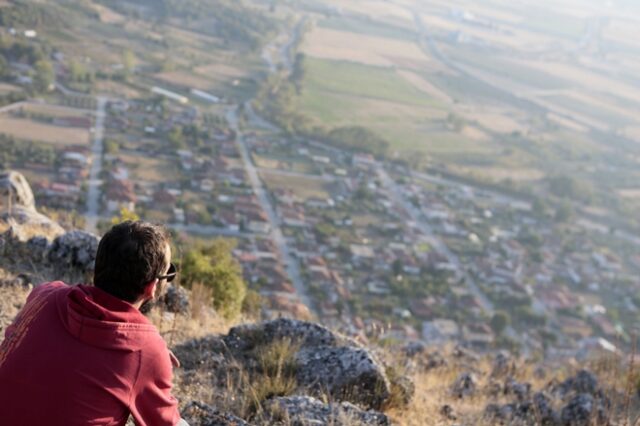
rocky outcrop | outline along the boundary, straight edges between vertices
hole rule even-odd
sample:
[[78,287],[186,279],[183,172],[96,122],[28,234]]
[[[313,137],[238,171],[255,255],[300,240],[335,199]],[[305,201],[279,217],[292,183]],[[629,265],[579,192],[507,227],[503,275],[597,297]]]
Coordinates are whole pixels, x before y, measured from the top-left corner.
[[352,404],[346,402],[326,404],[314,398],[306,396],[294,396],[292,397],[279,397],[268,400],[264,405],[264,413],[256,419],[256,423],[261,425],[290,426],[324,425],[343,426],[389,426],[390,422],[386,415],[373,411],[365,411]]
[[185,406],[181,413],[182,418],[190,424],[188,425],[199,426],[250,426],[248,423],[238,417],[228,413],[224,413],[209,405],[196,401],[192,401]]
[[0,211],[8,211],[14,208],[22,208],[28,211],[36,212],[34,195],[29,184],[25,178],[20,172],[13,171],[0,172]]
[[78,230],[73,230],[62,235],[55,239],[48,248],[47,253],[47,260],[57,274],[62,274],[66,271],[74,271],[80,274],[85,274],[92,271],[95,263],[95,258],[99,242],[99,238],[93,234]]
[[[235,327],[225,336],[213,336],[191,341],[174,348],[174,352],[180,360],[185,370],[225,371],[226,375],[238,365],[250,374],[260,374],[265,372],[263,356],[275,342],[284,342],[291,352],[289,357],[285,362],[295,382],[295,391],[291,394],[319,397],[327,396],[333,400],[353,403],[368,409],[381,409],[391,397],[391,384],[387,376],[385,366],[371,352],[350,339],[332,332],[318,324],[288,319],[279,319],[272,321]],[[413,384],[405,386],[408,394],[413,391]],[[223,385],[228,376],[217,381]],[[405,400],[409,400],[412,395],[404,395]]]
[[454,382],[451,387],[451,394],[456,398],[460,399],[474,395],[477,389],[477,379],[474,374],[470,373],[462,373]]
[[599,425],[608,425],[611,412],[611,402],[599,384],[597,378],[590,372],[583,370],[559,384],[551,384],[544,390],[531,395],[531,385],[527,383],[520,383],[511,378],[506,381],[504,388],[504,395],[515,397],[515,401],[504,405],[492,404],[488,405],[485,410],[485,416],[491,423],[509,425],[531,425],[566,426]]
[[4,264],[14,264],[27,270],[35,266],[44,279],[84,279],[93,268],[98,241],[98,236],[81,231],[65,232],[61,226],[47,217],[37,212],[32,191],[26,179],[19,173],[12,171],[0,174],[0,254]]

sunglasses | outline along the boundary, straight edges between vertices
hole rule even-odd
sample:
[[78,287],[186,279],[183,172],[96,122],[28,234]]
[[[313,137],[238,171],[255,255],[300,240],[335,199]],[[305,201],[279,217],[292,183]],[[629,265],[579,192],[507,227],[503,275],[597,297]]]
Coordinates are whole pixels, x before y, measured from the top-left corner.
[[177,268],[174,263],[170,263],[169,269],[167,272],[167,274],[158,276],[157,277],[158,280],[166,279],[168,283],[169,282],[172,282],[175,278],[177,274]]

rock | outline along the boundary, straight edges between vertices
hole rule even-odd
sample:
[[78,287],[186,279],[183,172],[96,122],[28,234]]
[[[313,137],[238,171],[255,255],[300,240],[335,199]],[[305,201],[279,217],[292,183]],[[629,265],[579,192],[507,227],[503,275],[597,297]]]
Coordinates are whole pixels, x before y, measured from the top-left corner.
[[446,404],[447,405],[443,405],[440,409],[440,412],[441,416],[448,420],[454,421],[457,420],[457,417],[454,410],[450,405]]
[[469,350],[458,344],[459,345],[456,345],[452,352],[452,357],[456,358],[471,362],[477,362],[480,358],[474,353]]
[[[232,328],[226,336],[218,337],[214,336],[185,343],[175,348],[174,352],[181,361],[184,369],[197,368],[224,369],[223,365],[228,366],[235,366],[244,370],[250,375],[263,375],[264,371],[260,357],[269,346],[278,342],[287,341],[292,352],[288,361],[290,371],[299,391],[312,396],[327,396],[338,401],[347,401],[373,409],[379,409],[391,398],[391,385],[386,373],[387,369],[373,353],[350,339],[334,333],[318,324],[288,319],[278,319],[257,324],[245,325]],[[403,379],[398,382],[402,399],[409,400],[413,394],[413,387]]]
[[477,381],[474,375],[470,373],[463,373],[458,377],[454,383],[451,388],[451,392],[453,396],[460,399],[466,397],[473,395],[476,391],[477,387]]
[[435,351],[428,354],[427,357],[425,364],[424,362],[424,367],[427,371],[439,368],[446,367],[448,363],[445,357],[438,351]]
[[182,370],[197,370],[206,369],[213,370],[221,368],[227,361],[225,356],[228,352],[227,346],[222,338],[218,336],[213,335],[198,339],[194,339],[177,346],[172,349],[173,352],[180,361]]
[[556,391],[563,398],[567,395],[573,393],[585,393],[595,395],[598,391],[598,380],[593,374],[585,370],[581,370],[574,376],[567,379],[556,387]]
[[506,380],[504,388],[504,394],[508,396],[515,396],[519,402],[523,402],[526,399],[528,399],[531,392],[531,384],[527,383],[518,383],[514,378],[510,378]]
[[264,404],[265,412],[257,423],[267,425],[307,426],[314,425],[353,426],[389,426],[390,422],[386,415],[373,411],[365,411],[347,402],[326,404],[314,398],[306,396],[274,397]]
[[537,393],[531,400],[501,405],[497,404],[491,404],[486,407],[484,416],[494,424],[532,426],[536,425],[549,426],[559,425],[559,415],[552,409],[551,401],[547,396],[541,393]]
[[387,377],[390,383],[391,398],[394,405],[403,407],[408,406],[415,394],[415,385],[413,381],[406,376],[396,374],[398,373],[389,374],[390,369],[387,369]]
[[558,424],[559,420],[559,416],[554,409],[550,398],[542,392],[539,392],[534,395],[533,399],[533,403],[536,408],[537,416],[539,422],[543,425],[554,425]]
[[34,195],[29,184],[26,179],[21,173],[14,171],[0,172],[0,210],[9,210],[15,207],[20,207],[35,212],[36,212]]
[[190,304],[189,298],[189,294],[183,287],[173,284],[168,286],[166,293],[162,298],[161,302],[164,309],[165,309],[169,312],[183,314],[188,312]]
[[583,393],[575,395],[568,404],[563,407],[561,413],[561,421],[563,426],[578,426],[595,424],[602,425],[608,424],[607,420],[608,416],[608,408],[602,401],[587,393]]
[[182,418],[188,423],[193,426],[251,426],[246,421],[234,415],[227,413],[223,413],[211,406],[197,401],[190,401],[181,412]]
[[39,260],[38,264],[39,263],[45,260],[45,255],[47,251],[49,245],[49,241],[45,237],[41,236],[36,236],[29,239],[26,244],[26,247],[30,254],[31,260]]
[[4,224],[4,231],[0,236],[0,241],[2,241],[2,247],[0,247],[0,254],[4,254],[10,257],[15,261],[21,259],[21,256],[26,256],[30,260],[41,262],[41,258],[33,258],[25,244],[31,239],[35,239],[50,241],[64,233],[64,229],[59,225],[47,217],[37,212],[20,207],[13,209],[11,213],[6,212],[0,215],[0,224]]
[[71,277],[83,277],[93,271],[99,239],[96,235],[79,230],[75,230],[66,233],[55,239],[48,250],[48,260],[56,273],[65,275]]
[[232,328],[224,339],[226,344],[231,348],[239,350],[245,350],[250,349],[257,345],[278,340],[289,339],[298,343],[303,347],[334,346],[338,344],[342,339],[326,328],[314,323],[283,318],[257,324],[246,324]]
[[411,358],[424,354],[426,350],[426,346],[423,342],[415,341],[407,344],[402,348],[403,353],[408,357]]
[[494,359],[492,366],[491,377],[504,377],[513,374],[515,369],[515,366],[509,354],[505,352],[499,352]]
[[345,346],[341,347],[321,347],[302,348],[296,355],[296,366],[298,384],[310,390],[313,395],[321,396],[326,393],[337,399],[364,405],[369,408],[380,408],[390,395],[390,385],[384,373],[384,369],[365,349]]

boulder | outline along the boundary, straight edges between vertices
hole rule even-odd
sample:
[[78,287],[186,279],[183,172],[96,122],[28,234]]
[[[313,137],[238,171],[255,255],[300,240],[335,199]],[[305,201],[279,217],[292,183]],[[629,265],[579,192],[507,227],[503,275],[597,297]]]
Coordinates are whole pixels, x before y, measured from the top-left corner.
[[166,294],[162,297],[161,302],[164,309],[169,312],[183,314],[188,313],[190,304],[189,297],[189,293],[182,287],[171,283],[167,288]]
[[196,426],[251,426],[246,421],[234,415],[228,413],[224,413],[213,407],[198,401],[190,401],[181,412],[182,417],[189,425]]
[[608,408],[601,399],[595,397],[587,393],[581,393],[576,395],[562,408],[561,415],[561,424],[564,426],[576,426],[596,424],[601,425],[606,425],[608,416]]
[[29,184],[26,179],[21,173],[14,171],[8,171],[4,172],[0,172],[0,210],[5,211],[18,207],[35,212],[36,212],[34,195]]
[[245,324],[232,328],[224,339],[226,344],[231,348],[238,350],[246,350],[258,345],[279,340],[288,339],[297,343],[304,347],[336,346],[337,344],[346,342],[347,338],[337,335],[326,328],[315,323],[283,318],[256,324]]
[[453,421],[457,420],[457,416],[453,407],[447,404],[446,404],[442,406],[441,407],[439,411],[441,416],[447,420]]
[[[386,373],[386,368],[373,353],[351,339],[332,332],[326,328],[314,323],[288,319],[277,320],[242,326],[232,328],[226,336],[212,336],[191,341],[174,348],[174,352],[181,361],[184,369],[213,369],[224,372],[228,368],[242,368],[250,374],[263,374],[264,366],[260,359],[267,348],[276,343],[285,341],[292,352],[287,362],[298,392],[318,397],[327,395],[337,401],[347,401],[372,409],[380,409],[391,397],[391,385]],[[408,390],[414,389],[409,385]]]
[[475,394],[477,387],[477,380],[474,374],[468,373],[462,373],[456,380],[451,387],[451,392],[454,397],[461,399]]
[[311,394],[320,396],[326,393],[339,400],[344,400],[374,408],[380,408],[390,395],[389,384],[382,368],[366,349],[345,346],[337,347],[320,346],[303,348],[296,354],[297,374],[298,384],[311,391]]
[[498,353],[495,357],[493,361],[492,366],[491,377],[504,377],[513,374],[515,370],[515,366],[512,360],[510,355],[506,352],[503,351]]
[[574,376],[568,378],[557,386],[555,390],[562,398],[569,394],[580,393],[587,393],[593,395],[598,392],[599,388],[598,380],[593,374],[586,370],[581,370]]
[[257,423],[267,425],[307,426],[312,425],[355,426],[389,426],[390,422],[386,415],[373,411],[365,411],[348,402],[326,404],[314,398],[306,396],[291,396],[289,397],[278,397],[268,400],[264,405],[264,412]]
[[82,277],[93,271],[97,249],[99,242],[99,237],[93,234],[79,230],[74,230],[66,233],[55,239],[49,248],[47,257],[56,274],[71,277]]
[[530,383],[521,383],[510,377],[506,381],[504,387],[504,394],[507,396],[515,396],[518,402],[522,402],[529,398],[531,391],[532,387]]

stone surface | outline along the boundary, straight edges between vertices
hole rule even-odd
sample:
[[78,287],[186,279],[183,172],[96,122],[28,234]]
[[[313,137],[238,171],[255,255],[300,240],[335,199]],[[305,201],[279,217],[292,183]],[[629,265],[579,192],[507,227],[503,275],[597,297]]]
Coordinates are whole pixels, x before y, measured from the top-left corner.
[[469,373],[463,373],[457,378],[451,387],[451,392],[453,396],[460,399],[466,397],[471,396],[476,393],[477,385],[477,379],[473,374]]
[[190,307],[189,294],[185,288],[172,284],[167,287],[166,294],[162,297],[161,302],[164,309],[169,312],[183,314],[187,313]]
[[57,273],[61,275],[71,276],[83,276],[93,271],[99,239],[96,235],[86,232],[78,230],[74,230],[64,234],[54,240],[48,250],[47,259]]
[[510,377],[506,381],[504,387],[504,394],[507,396],[514,396],[519,402],[523,402],[524,400],[529,398],[532,388],[530,383],[521,383]]
[[21,173],[14,171],[6,171],[4,172],[0,172],[0,211],[6,211],[15,207],[21,207],[27,210],[36,211],[34,195],[29,184],[26,179]]
[[196,401],[190,401],[181,412],[182,418],[189,423],[190,426],[250,426],[250,424],[238,417],[228,413],[224,413],[209,405]]
[[513,374],[515,370],[515,366],[509,354],[503,351],[498,353],[495,357],[493,361],[492,366],[491,377],[504,377]]
[[319,396],[327,393],[340,400],[344,400],[374,408],[380,408],[390,395],[389,390],[389,384],[381,367],[365,349],[345,346],[341,347],[333,347],[322,346],[318,347],[307,347],[300,350],[296,356],[298,384]]
[[595,394],[598,390],[599,387],[597,378],[591,373],[585,370],[581,370],[574,376],[570,377],[556,387],[556,392],[560,394],[561,398],[570,393],[582,393]]
[[[351,339],[337,334],[317,324],[289,319],[276,320],[232,328],[226,336],[212,336],[188,342],[175,348],[174,352],[181,361],[185,369],[226,369],[220,366],[240,366],[251,374],[260,371],[259,355],[262,349],[275,342],[284,340],[290,342],[294,352],[291,361],[298,389],[301,393],[316,397],[328,395],[335,400],[352,402],[366,408],[379,409],[390,399],[391,385],[386,374],[386,368],[372,352],[361,346]],[[405,383],[408,393],[405,398],[410,400],[413,387]]]
[[256,423],[267,425],[307,426],[314,425],[350,426],[389,426],[390,422],[386,415],[373,411],[365,411],[348,402],[326,404],[314,398],[306,396],[293,396],[291,397],[279,397],[268,400],[264,405],[266,414]]

